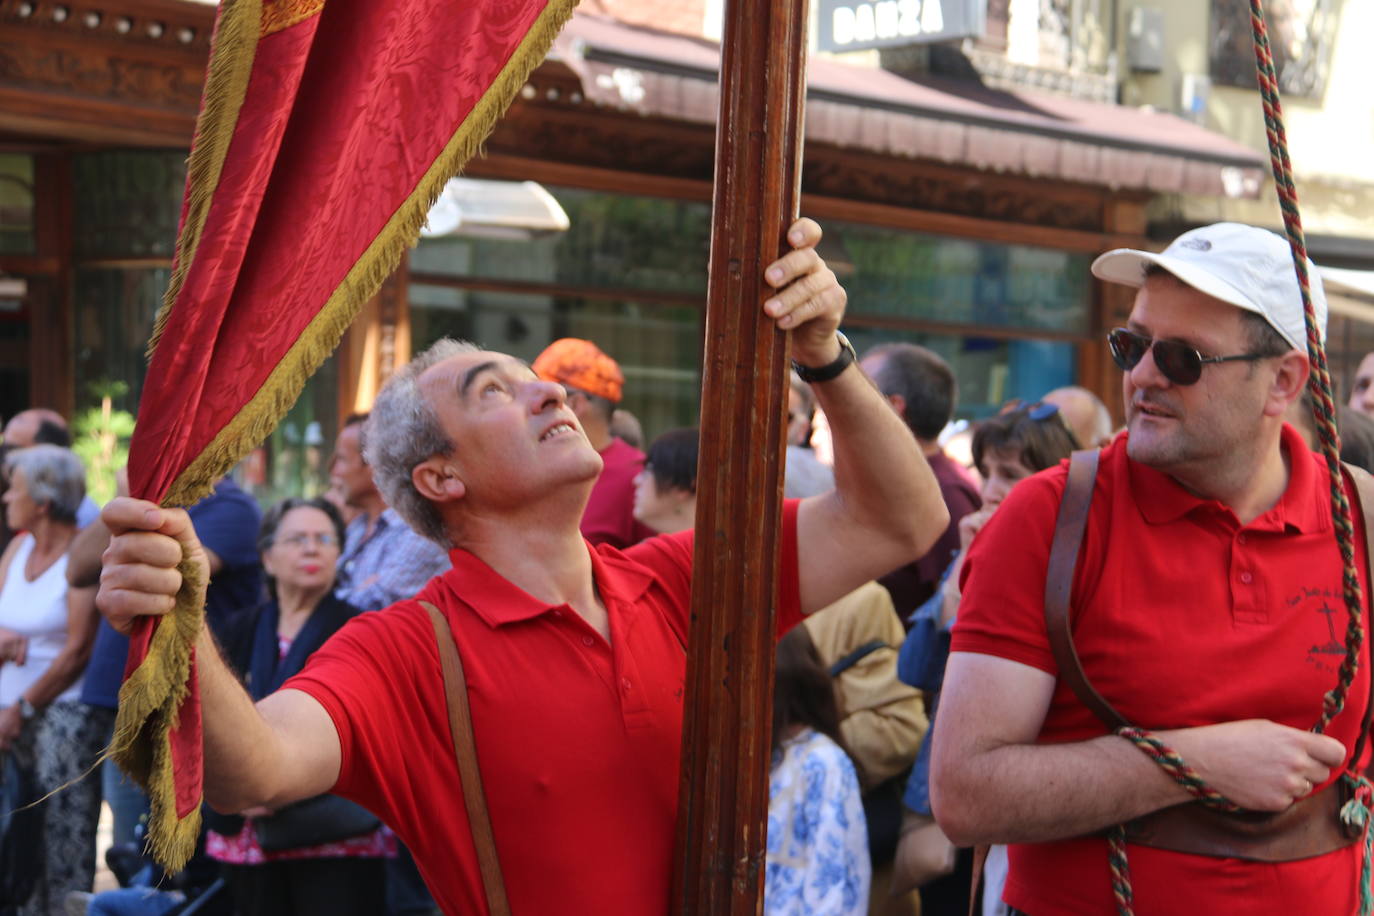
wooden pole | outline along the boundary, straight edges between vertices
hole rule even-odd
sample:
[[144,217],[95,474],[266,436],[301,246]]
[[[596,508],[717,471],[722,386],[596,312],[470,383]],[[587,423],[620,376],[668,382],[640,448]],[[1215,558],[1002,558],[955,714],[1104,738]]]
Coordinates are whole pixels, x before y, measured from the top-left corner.
[[771,290],[762,282],[763,269],[787,249],[784,236],[798,209],[805,72],[806,0],[727,0],[722,53],[702,404],[692,608],[673,903],[677,916],[754,916],[761,909],[765,850],[784,438],[788,340],[761,311]]

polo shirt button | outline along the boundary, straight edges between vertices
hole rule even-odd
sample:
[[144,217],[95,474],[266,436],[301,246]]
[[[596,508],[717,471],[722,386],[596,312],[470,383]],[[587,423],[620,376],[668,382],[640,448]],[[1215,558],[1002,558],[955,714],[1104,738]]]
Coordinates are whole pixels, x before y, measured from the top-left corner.
[[631,682],[627,679],[622,679],[622,685],[625,691],[630,691],[632,686]]
[[1241,573],[1240,578],[1241,582],[1245,584],[1249,584],[1252,582],[1253,578],[1252,574],[1249,571]]
[[594,645],[595,641],[592,637],[584,635],[582,639],[584,646],[590,647]]
[[1237,540],[1240,545],[1245,545],[1247,542],[1247,537],[1243,534],[1238,536]]

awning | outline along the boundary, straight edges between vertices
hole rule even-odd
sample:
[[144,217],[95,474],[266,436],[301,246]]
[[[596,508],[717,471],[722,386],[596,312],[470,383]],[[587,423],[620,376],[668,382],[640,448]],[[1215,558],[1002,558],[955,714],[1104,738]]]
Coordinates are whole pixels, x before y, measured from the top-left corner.
[[1319,267],[1318,271],[1322,278],[1330,312],[1374,325],[1374,271]]
[[[915,80],[881,69],[854,66],[814,57],[809,64],[806,141],[909,158],[921,158],[987,170],[1149,192],[1255,198],[1262,187],[1267,161],[1256,151],[1174,115],[1027,91],[1002,91],[935,77]],[[713,123],[717,120],[719,47],[714,41],[633,26],[602,16],[578,12],[565,28],[554,48],[564,63],[580,76],[586,99],[601,106],[696,123]]]

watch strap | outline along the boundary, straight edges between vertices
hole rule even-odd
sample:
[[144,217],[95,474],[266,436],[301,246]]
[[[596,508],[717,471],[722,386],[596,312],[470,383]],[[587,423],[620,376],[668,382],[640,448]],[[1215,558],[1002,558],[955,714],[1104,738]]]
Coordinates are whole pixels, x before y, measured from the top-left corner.
[[837,377],[857,360],[857,354],[853,346],[844,334],[836,331],[836,338],[840,345],[840,353],[833,361],[825,365],[817,367],[807,367],[792,360],[792,368],[804,382],[811,384],[829,381]]

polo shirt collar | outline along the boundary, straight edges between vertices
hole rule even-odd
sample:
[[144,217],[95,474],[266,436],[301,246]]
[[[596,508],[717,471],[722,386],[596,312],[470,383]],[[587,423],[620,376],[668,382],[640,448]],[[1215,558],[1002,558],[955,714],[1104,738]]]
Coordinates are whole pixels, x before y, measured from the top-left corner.
[[[550,605],[534,597],[506,579],[475,554],[463,548],[454,548],[449,553],[452,569],[451,575],[444,576],[457,598],[470,607],[491,627],[529,620],[567,605]],[[652,575],[641,566],[626,558],[619,551],[607,550],[603,553],[586,543],[591,559],[594,578],[603,600],[609,608],[613,602],[630,609],[654,581]]]
[[[1317,470],[1312,454],[1302,437],[1287,423],[1281,430],[1281,448],[1290,456],[1288,484],[1276,505],[1252,521],[1246,528],[1304,533],[1323,531],[1329,527],[1331,515],[1325,487],[1319,485]],[[1166,473],[1125,457],[1129,470],[1132,489],[1136,503],[1146,521],[1157,525],[1177,521],[1198,508],[1207,506],[1225,508],[1215,500],[1201,498],[1191,493]],[[1117,442],[1124,452],[1128,436],[1122,436]]]

